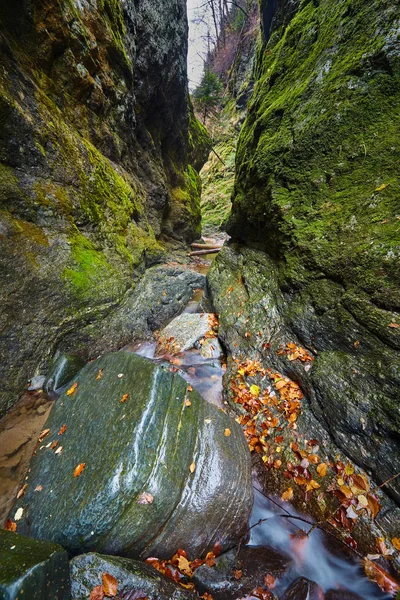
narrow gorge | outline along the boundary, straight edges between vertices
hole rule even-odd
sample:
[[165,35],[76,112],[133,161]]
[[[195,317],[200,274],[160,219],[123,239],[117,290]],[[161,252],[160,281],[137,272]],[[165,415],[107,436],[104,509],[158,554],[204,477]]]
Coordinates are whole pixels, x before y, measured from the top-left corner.
[[[400,596],[400,8],[396,0],[205,0],[17,0],[16,6],[0,1],[0,300],[0,600],[202,599],[207,600],[383,600]],[[204,63],[198,84],[188,81],[188,67],[196,54]]]

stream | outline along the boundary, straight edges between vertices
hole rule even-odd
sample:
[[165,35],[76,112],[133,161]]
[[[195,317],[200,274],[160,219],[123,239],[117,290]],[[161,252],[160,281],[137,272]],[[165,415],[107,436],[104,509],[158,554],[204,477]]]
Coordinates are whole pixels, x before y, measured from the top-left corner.
[[[345,592],[352,592],[364,600],[384,600],[390,597],[379,590],[378,586],[368,581],[356,556],[351,556],[347,549],[338,553],[326,535],[318,529],[314,529],[309,538],[305,535],[311,526],[291,518],[287,518],[289,510],[291,515],[307,518],[307,515],[301,515],[289,504],[282,505],[282,501],[265,497],[256,479],[253,483],[255,498],[250,520],[250,536],[247,546],[267,546],[290,559],[289,566],[282,577],[276,580],[273,591],[277,598],[283,599],[286,588],[298,577],[304,577],[317,583],[324,592],[331,590],[343,591],[343,595],[339,594],[335,598],[345,600],[354,596],[347,596]],[[128,345],[124,349],[166,366],[173,372],[177,372],[209,402],[221,408],[225,408],[223,397],[223,377],[225,370],[224,359],[205,359],[198,349],[192,349],[176,355],[157,354],[157,342],[153,340],[146,340],[138,343]],[[23,408],[16,413],[13,437],[13,416],[9,414],[2,429],[0,424],[0,442],[1,446],[0,467],[4,466],[1,475],[9,478],[11,471],[5,470],[5,458],[11,457],[11,467],[17,468],[19,463],[15,460],[16,453],[12,448],[16,445],[18,451],[18,431],[24,431],[26,437],[34,441],[50,410],[50,405],[36,400],[29,409]],[[192,313],[199,312],[204,292],[198,289],[186,307],[185,312]],[[7,505],[15,493],[15,480],[13,485],[1,489],[1,504]],[[21,482],[29,464],[29,449],[34,447],[28,445],[18,471]],[[195,269],[203,273],[208,271],[210,261],[195,264]],[[292,599],[311,600],[316,596],[296,596]],[[32,417],[38,412],[40,416],[39,420]],[[267,575],[269,565],[265,566]],[[31,430],[27,435],[30,426]]]

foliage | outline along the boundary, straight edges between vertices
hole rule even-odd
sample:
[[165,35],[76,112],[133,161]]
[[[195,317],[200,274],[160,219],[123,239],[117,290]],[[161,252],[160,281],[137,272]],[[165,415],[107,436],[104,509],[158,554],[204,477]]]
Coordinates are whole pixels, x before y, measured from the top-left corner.
[[195,105],[198,110],[202,112],[203,116],[204,123],[209,113],[213,113],[220,104],[222,95],[222,85],[218,77],[210,68],[206,67],[201,83],[194,92],[193,96]]

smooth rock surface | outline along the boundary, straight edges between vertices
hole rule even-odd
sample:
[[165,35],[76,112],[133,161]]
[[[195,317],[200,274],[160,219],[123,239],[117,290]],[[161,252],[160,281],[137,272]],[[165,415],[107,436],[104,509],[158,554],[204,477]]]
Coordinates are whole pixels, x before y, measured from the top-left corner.
[[74,558],[70,563],[72,600],[88,600],[91,590],[95,587],[102,584],[102,573],[107,572],[118,580],[118,594],[129,591],[133,588],[138,591],[144,591],[150,600],[188,600],[196,597],[191,593],[186,591],[173,582],[162,575],[149,565],[140,562],[125,558],[90,553]]
[[322,588],[318,584],[303,577],[300,577],[293,582],[286,591],[284,596],[282,600],[324,600],[324,594]]
[[184,313],[174,319],[165,327],[160,332],[159,344],[162,348],[166,343],[172,346],[175,352],[180,352],[194,348],[197,343],[201,340],[212,327],[209,320],[211,315],[209,313],[201,314],[197,314]]
[[[207,403],[194,391],[190,393],[190,405],[184,404],[188,396],[186,382],[178,375],[155,365],[150,361],[126,351],[104,356],[86,365],[76,378],[76,392],[63,394],[56,402],[45,427],[51,429],[32,460],[27,489],[9,515],[12,519],[19,508],[23,508],[23,516],[18,522],[18,532],[61,543],[72,553],[96,550],[104,553],[140,557],[152,555],[170,558],[180,546],[193,557],[201,555],[218,541],[227,549],[239,540],[246,527],[253,496],[250,478],[249,452],[240,427],[221,410]],[[86,465],[80,475],[74,477],[76,466]],[[57,447],[51,449],[48,444],[57,440]],[[38,484],[44,487],[41,492],[34,491]],[[65,433],[58,433],[65,424]]]
[[56,359],[51,366],[51,367],[44,383],[44,388],[47,393],[51,393],[56,391],[69,383],[71,380],[84,366],[85,362],[81,357],[73,355],[65,355],[63,354]]
[[344,590],[328,590],[325,595],[325,600],[363,600],[360,595]]
[[66,551],[58,545],[29,538],[8,531],[0,530],[0,599],[5,600],[71,600],[68,556]]
[[[204,565],[196,569],[193,578],[196,588],[202,593],[209,592],[215,600],[234,600],[248,594],[255,588],[259,586],[265,586],[265,575],[269,574],[277,579],[281,577],[292,561],[287,557],[270,548],[259,546],[242,548],[238,554],[236,548],[220,556],[215,560],[216,565],[212,567]],[[241,576],[238,580],[234,575],[235,570],[243,571]]]

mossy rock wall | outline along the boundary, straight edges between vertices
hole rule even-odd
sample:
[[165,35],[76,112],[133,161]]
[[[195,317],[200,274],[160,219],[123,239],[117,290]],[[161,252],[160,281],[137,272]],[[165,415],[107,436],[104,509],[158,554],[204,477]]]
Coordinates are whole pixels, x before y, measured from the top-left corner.
[[0,11],[1,38],[0,115],[0,297],[2,307],[0,332],[1,377],[0,414],[11,404],[37,367],[43,364],[65,334],[70,335],[88,323],[95,324],[103,320],[125,296],[146,266],[161,260],[164,250],[162,244],[172,237],[184,243],[196,238],[199,230],[199,198],[194,173],[188,165],[188,116],[186,68],[187,34],[185,0],[130,3],[126,6],[119,0],[101,0],[96,3],[65,0],[59,2],[20,0],[17,6],[2,4]]
[[[273,267],[259,263],[260,274],[273,279],[284,299],[284,324],[289,342],[294,333],[316,357],[310,379],[303,374],[299,380],[312,404],[313,411],[332,434],[337,444],[357,462],[366,465],[380,483],[398,472],[399,440],[399,399],[400,369],[398,359],[400,343],[400,204],[399,163],[400,103],[399,4],[393,1],[305,0],[295,3],[261,2],[264,40],[258,50],[255,87],[238,144],[233,208],[228,229],[234,240],[267,253]],[[398,502],[400,488],[395,479],[387,489]],[[260,299],[268,295],[259,277]],[[285,11],[287,3],[296,10]]]

